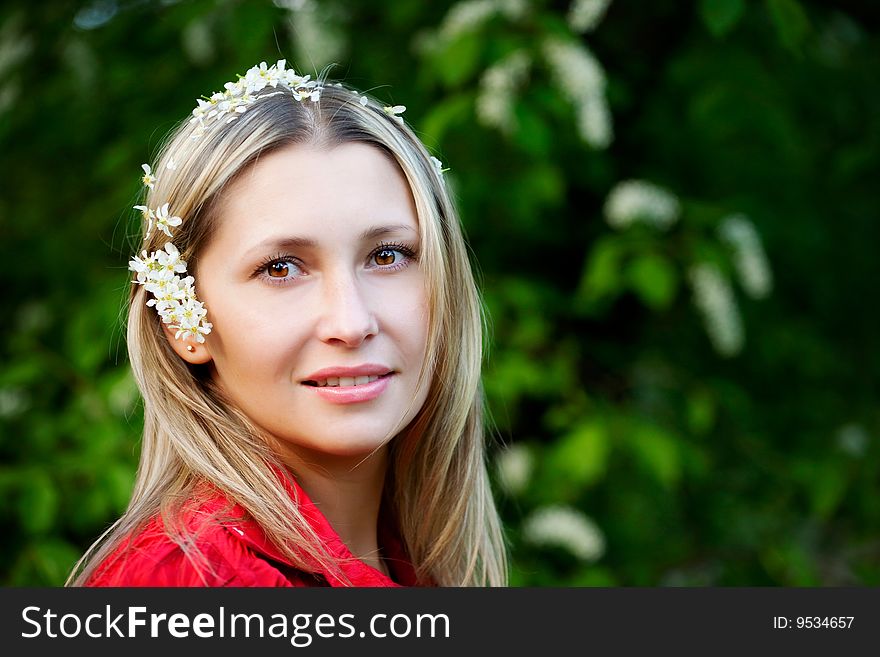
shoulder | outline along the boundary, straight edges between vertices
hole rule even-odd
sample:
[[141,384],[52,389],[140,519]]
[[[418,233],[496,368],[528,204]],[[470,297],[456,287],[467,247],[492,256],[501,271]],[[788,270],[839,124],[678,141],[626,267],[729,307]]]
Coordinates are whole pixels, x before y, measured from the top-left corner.
[[283,565],[272,563],[253,551],[228,527],[210,514],[197,513],[188,515],[185,519],[186,536],[181,539],[173,538],[158,515],[152,518],[143,528],[124,540],[99,566],[88,582],[87,586],[144,587],[181,587],[288,586],[305,585],[307,577],[301,577],[295,572],[282,572]]

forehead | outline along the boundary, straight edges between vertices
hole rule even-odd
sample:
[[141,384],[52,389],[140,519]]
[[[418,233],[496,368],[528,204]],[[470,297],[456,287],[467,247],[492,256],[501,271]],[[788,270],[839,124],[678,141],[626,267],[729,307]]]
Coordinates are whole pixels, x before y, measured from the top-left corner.
[[287,146],[261,157],[238,177],[224,192],[218,208],[219,220],[216,238],[243,250],[275,236],[297,237],[317,243],[330,240],[363,238],[376,225],[395,225],[418,232],[415,206],[408,183],[396,163],[377,147],[362,143],[346,143],[328,149],[301,145]]

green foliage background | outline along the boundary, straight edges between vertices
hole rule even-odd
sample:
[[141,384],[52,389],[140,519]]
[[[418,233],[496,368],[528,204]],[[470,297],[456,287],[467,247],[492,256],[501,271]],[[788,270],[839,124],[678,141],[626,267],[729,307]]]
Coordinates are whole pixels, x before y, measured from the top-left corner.
[[[491,317],[491,339],[484,380],[499,442],[519,456],[523,477],[495,477],[512,553],[514,585],[880,585],[880,432],[875,249],[880,242],[880,48],[877,3],[782,0],[614,1],[596,29],[581,34],[566,21],[571,2],[486,0],[490,17],[455,33],[452,20],[463,2],[308,2],[99,0],[86,2],[5,2],[0,9],[0,236],[3,250],[0,349],[0,584],[60,585],[78,555],[125,508],[133,479],[142,415],[136,390],[127,369],[122,331],[140,163],[150,159],[163,136],[204,95],[259,61],[284,58],[311,74],[335,60],[331,75],[407,108],[406,118],[449,169]],[[550,37],[589,48],[603,67],[614,138],[606,148],[580,139],[571,102],[542,57]],[[682,207],[679,221],[665,232],[640,223],[618,231],[605,220],[602,207],[614,186],[627,179],[647,180],[674,193]],[[718,353],[695,302],[688,272],[699,262],[713,262],[731,290],[746,335],[742,349]],[[770,296],[750,298],[736,278],[736,259],[718,236],[719,221],[733,212],[747,215],[759,234],[774,277]],[[513,127],[501,131],[479,119],[476,106],[486,70],[517,51],[533,62],[513,95]],[[563,544],[540,544],[523,530],[535,512],[554,505],[576,510],[600,537],[592,554],[578,556]],[[492,452],[493,465],[511,454],[500,446]]]

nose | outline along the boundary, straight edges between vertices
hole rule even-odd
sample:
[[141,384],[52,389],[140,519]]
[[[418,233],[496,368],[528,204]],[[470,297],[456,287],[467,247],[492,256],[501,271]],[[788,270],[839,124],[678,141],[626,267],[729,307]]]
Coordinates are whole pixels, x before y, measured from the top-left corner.
[[378,323],[367,294],[354,274],[340,274],[326,277],[322,292],[322,310],[317,329],[318,338],[326,343],[351,347],[357,347],[370,337],[378,333]]

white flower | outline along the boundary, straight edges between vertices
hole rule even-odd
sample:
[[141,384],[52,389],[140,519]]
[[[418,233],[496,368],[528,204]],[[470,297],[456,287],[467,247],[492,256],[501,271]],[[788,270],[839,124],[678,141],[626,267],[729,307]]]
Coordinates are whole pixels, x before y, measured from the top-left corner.
[[870,442],[871,438],[866,429],[860,424],[852,422],[839,428],[836,437],[838,447],[843,451],[852,456],[857,457],[864,455]]
[[243,113],[249,104],[253,103],[255,99],[248,91],[241,94],[227,92],[223,98],[218,101],[216,108],[217,116],[227,116],[227,123],[237,118],[237,114]]
[[195,141],[201,138],[205,134],[207,127],[200,121],[198,125],[194,128],[191,136],[191,140]]
[[707,332],[715,350],[722,356],[733,356],[741,351],[744,341],[744,333],[740,313],[731,287],[727,279],[714,264],[702,263],[693,267],[689,272],[689,277],[693,290],[695,304],[702,315]]
[[402,116],[400,116],[406,109],[406,107],[402,105],[396,105],[394,106],[384,106],[383,111],[389,116],[398,122],[402,125],[404,124],[404,120]]
[[143,284],[148,282],[152,273],[158,270],[158,266],[156,262],[156,253],[148,255],[145,249],[140,257],[134,256],[133,260],[129,261],[129,270],[137,273],[136,282]]
[[304,86],[297,87],[292,90],[293,95],[295,100],[301,101],[309,99],[316,103],[319,98],[320,89],[310,86]]
[[180,302],[175,302],[174,304],[160,309],[156,307],[163,322],[164,323],[170,326],[175,326],[179,324],[180,320],[180,312],[182,308]]
[[247,93],[254,93],[262,89],[269,84],[270,79],[277,80],[277,76],[274,74],[274,65],[271,73],[265,61],[256,66],[248,70],[243,79],[246,85]]
[[201,344],[206,340],[204,336],[210,333],[213,324],[206,321],[207,312],[203,303],[196,298],[193,276],[181,278],[178,274],[186,272],[186,263],[179,258],[180,254],[176,247],[170,242],[165,245],[164,250],[148,254],[145,250],[140,257],[136,257],[128,264],[131,270],[137,272],[137,278],[134,282],[144,285],[145,290],[153,296],[145,304],[155,308],[162,321],[176,331],[175,339],[191,337]]
[[156,259],[160,267],[164,270],[174,274],[187,272],[187,263],[179,259],[180,253],[173,243],[167,242],[164,247],[164,251],[160,251],[156,252]]
[[453,6],[445,16],[438,31],[439,38],[444,42],[448,43],[460,35],[476,30],[496,15],[500,14],[511,20],[515,20],[521,17],[528,8],[528,4],[523,0],[466,0]]
[[[185,309],[195,302],[195,292],[192,285],[193,277],[189,276],[183,279],[175,275],[172,279],[152,289],[147,285],[147,290],[153,293],[156,298],[155,306],[164,323],[169,324],[175,324],[179,322]],[[147,305],[151,305],[148,300]]]
[[583,140],[595,148],[605,148],[610,144],[613,132],[605,93],[606,85],[606,76],[600,64],[591,51],[581,44],[552,37],[544,43],[543,51],[557,85],[572,103],[578,116],[578,129]]
[[138,280],[153,297],[146,302],[147,306],[155,308],[162,321],[176,331],[175,339],[190,337],[201,343],[205,341],[204,336],[210,333],[213,324],[206,321],[207,311],[201,301],[197,300],[192,276],[181,277],[176,273],[184,273],[186,263],[179,260],[179,253],[172,243],[166,243],[164,251],[155,252],[149,255],[143,252],[143,260],[136,258],[130,264],[131,268],[138,272]]
[[741,283],[745,291],[751,298],[758,299],[766,298],[770,294],[772,287],[772,275],[768,260],[757,232],[751,221],[744,214],[735,214],[724,218],[719,226],[719,233],[722,239],[731,246],[734,252],[734,264]]
[[579,102],[588,97],[605,93],[606,79],[604,71],[592,52],[581,44],[556,38],[545,41],[543,50],[556,80],[564,92],[571,100]]
[[156,227],[163,232],[169,237],[173,237],[169,228],[178,226],[182,223],[182,219],[177,216],[169,216],[169,204],[165,203],[155,213]]
[[661,230],[667,230],[679,219],[680,205],[678,199],[666,189],[645,181],[637,180],[628,180],[619,183],[611,190],[604,206],[604,214],[609,225],[618,230],[624,229],[637,222],[641,222]]
[[147,306],[154,306],[167,324],[169,320],[163,316],[168,313],[170,309],[175,308],[187,298],[187,290],[185,286],[181,284],[181,279],[176,276],[167,276],[167,272],[162,274],[167,277],[163,280],[157,279],[145,284],[145,289],[153,295],[153,298],[147,301]]
[[596,148],[607,148],[613,140],[613,129],[610,110],[604,95],[586,97],[577,109],[577,121],[578,131],[585,142]]
[[485,70],[480,82],[480,89],[476,102],[477,117],[485,125],[497,128],[508,135],[516,129],[517,125],[514,113],[515,92],[521,87],[527,75],[530,64],[529,56],[524,51],[517,51]]
[[250,68],[245,75],[239,82],[243,89],[236,89],[236,94],[245,94],[249,95],[261,90],[267,86],[276,88],[279,83],[284,83],[287,79],[288,71],[285,70],[286,60],[281,59],[271,66],[267,66],[266,62],[261,62],[258,66]]
[[173,158],[174,157],[170,158],[166,165],[166,169],[168,170],[172,170],[172,171],[177,169],[177,165],[174,160]]
[[194,327],[198,327],[207,313],[202,302],[195,299],[193,293],[181,299],[173,310],[173,313],[168,313],[169,323],[173,324],[175,329],[186,331]]
[[314,86],[318,83],[315,81],[310,81],[310,75],[302,76],[298,75],[293,69],[287,69],[284,73],[283,80],[286,85],[292,88],[304,86]]
[[30,404],[30,395],[22,388],[13,386],[9,387],[0,388],[0,417],[5,418],[13,417],[20,414],[27,409]]
[[142,205],[137,205],[132,208],[140,211],[144,219],[147,224],[147,228],[145,232],[145,240],[149,237],[153,227],[153,223],[155,219],[155,213],[149,207]]
[[528,9],[528,2],[525,0],[495,0],[496,3],[501,14],[510,20],[516,20],[522,17]]
[[598,560],[605,552],[605,538],[598,526],[588,517],[579,511],[568,506],[551,506],[536,510],[524,521],[523,536],[526,541],[538,546],[556,546],[567,550],[579,559],[590,562]]
[[434,165],[438,173],[442,175],[447,169],[444,168],[442,161],[437,158],[433,156],[430,156],[430,159]]
[[589,32],[593,30],[603,18],[612,0],[574,0],[567,15],[567,20],[570,27],[574,30],[581,33]]
[[236,81],[224,83],[224,91],[214,93],[207,99],[197,99],[197,106],[193,109],[191,122],[199,124],[193,130],[192,138],[197,139],[202,136],[207,128],[207,123],[223,117],[225,124],[236,120],[249,106],[258,100],[282,92],[256,94],[269,86],[276,89],[280,85],[287,87],[298,101],[308,98],[316,102],[319,97],[319,84],[315,81],[310,81],[308,76],[299,76],[292,70],[286,68],[286,60],[282,59],[269,67],[265,61],[250,69]]
[[494,0],[466,0],[455,5],[449,10],[443,21],[439,30],[440,36],[446,41],[451,41],[459,35],[477,28],[497,13],[497,7]]
[[[253,91],[253,87],[248,82],[249,76],[247,75],[233,82],[228,82],[224,84],[224,92],[217,92],[210,98],[218,103],[229,99],[244,95],[249,92]],[[255,81],[252,73],[249,78]]]
[[175,339],[181,339],[194,338],[197,343],[205,343],[205,336],[211,332],[212,324],[207,322],[204,322],[200,324],[187,326],[171,326],[171,328],[177,329],[175,335]]
[[142,179],[143,184],[148,188],[153,189],[156,179],[153,175],[149,164],[144,163],[140,166],[144,172]]
[[214,106],[214,103],[200,99],[197,99],[197,106],[192,111],[192,116],[191,123],[196,122],[200,123],[198,127],[204,130],[204,121],[208,118],[207,115]]
[[505,449],[498,454],[496,462],[496,469],[500,485],[507,493],[516,494],[523,492],[528,484],[534,467],[534,459],[532,453],[524,444],[516,443]]

